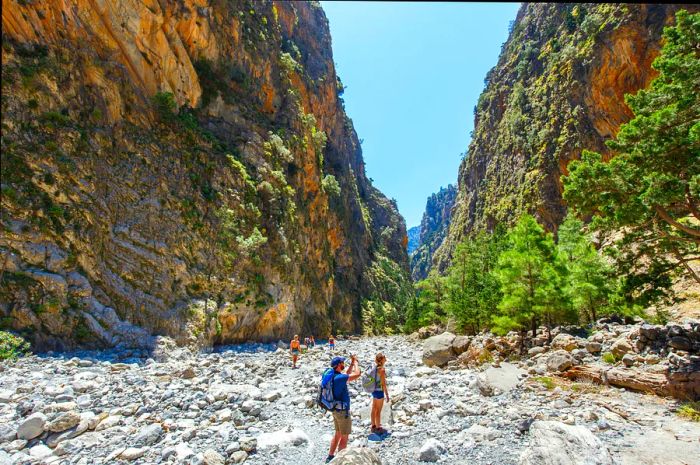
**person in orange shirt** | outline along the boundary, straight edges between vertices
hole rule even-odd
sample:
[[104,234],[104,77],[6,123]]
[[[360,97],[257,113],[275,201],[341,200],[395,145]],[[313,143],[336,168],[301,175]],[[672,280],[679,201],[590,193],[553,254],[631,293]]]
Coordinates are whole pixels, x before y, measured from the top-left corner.
[[299,340],[299,336],[295,335],[293,340],[291,341],[290,346],[290,350],[292,357],[293,364],[293,368],[297,368],[297,362],[299,355],[301,351],[301,344]]

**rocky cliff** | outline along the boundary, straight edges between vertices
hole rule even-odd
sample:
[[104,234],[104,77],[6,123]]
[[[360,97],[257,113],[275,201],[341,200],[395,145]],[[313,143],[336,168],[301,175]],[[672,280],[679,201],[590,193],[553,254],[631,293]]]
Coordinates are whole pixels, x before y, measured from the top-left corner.
[[181,344],[207,345],[252,339],[269,340],[294,334],[359,331],[362,299],[392,300],[392,293],[380,285],[380,275],[389,274],[403,285],[409,283],[405,225],[397,210],[366,178],[359,141],[342,105],[342,87],[334,69],[328,21],[317,2],[188,0],[171,1],[129,0],[98,2],[81,0],[33,2],[10,0],[2,5],[2,212],[0,236],[0,308],[2,326],[24,332],[39,349],[82,346],[151,345],[155,335],[168,335]]
[[410,257],[420,244],[420,224],[419,226],[415,226],[408,229],[407,232],[408,239],[407,250]]
[[523,4],[518,13],[497,64],[485,77],[486,87],[475,108],[475,127],[467,156],[460,166],[456,206],[449,233],[434,260],[441,270],[446,267],[456,244],[476,230],[490,230],[499,222],[509,223],[521,213],[530,212],[550,230],[554,230],[567,213],[562,199],[561,176],[567,173],[568,162],[579,157],[584,148],[608,154],[604,141],[614,136],[620,125],[630,119],[631,112],[624,102],[624,95],[646,87],[655,76],[650,64],[658,54],[663,27],[672,23],[675,11],[682,7],[697,12],[697,6],[683,5],[580,4],[533,4]]
[[449,228],[452,212],[457,193],[456,187],[451,184],[428,198],[420,227],[420,235],[419,244],[416,250],[411,256],[411,273],[414,281],[425,279],[431,267],[433,255],[440,246],[445,238]]

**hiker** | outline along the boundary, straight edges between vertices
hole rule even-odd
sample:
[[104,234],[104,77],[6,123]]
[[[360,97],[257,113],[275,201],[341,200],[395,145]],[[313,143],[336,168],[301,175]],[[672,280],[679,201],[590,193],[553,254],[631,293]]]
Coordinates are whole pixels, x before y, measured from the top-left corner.
[[389,432],[381,426],[381,414],[385,399],[388,403],[390,400],[388,390],[386,384],[386,375],[384,366],[386,361],[386,357],[382,353],[378,353],[375,358],[375,363],[371,369],[371,375],[374,380],[374,389],[371,394],[372,396],[371,421],[371,432],[381,436]]
[[298,335],[295,335],[293,340],[291,341],[290,346],[290,351],[292,356],[293,364],[293,368],[297,368],[296,364],[297,362],[298,357],[300,353],[301,346]]
[[330,334],[329,339],[329,350],[332,352],[334,350],[335,346],[335,340],[332,334],[331,336]]
[[311,336],[310,337],[310,347],[313,348],[315,347],[315,340],[313,335]]
[[308,348],[310,345],[310,339],[307,335],[304,340],[304,345]]
[[331,362],[331,367],[333,371],[331,380],[332,384],[333,397],[343,405],[344,409],[332,411],[335,433],[331,441],[329,454],[325,462],[328,463],[335,457],[336,450],[339,452],[346,448],[351,431],[352,421],[350,414],[350,398],[347,383],[355,380],[359,378],[361,374],[356,357],[352,354],[350,365],[345,373],[343,373],[345,366],[345,358],[341,357],[334,357]]

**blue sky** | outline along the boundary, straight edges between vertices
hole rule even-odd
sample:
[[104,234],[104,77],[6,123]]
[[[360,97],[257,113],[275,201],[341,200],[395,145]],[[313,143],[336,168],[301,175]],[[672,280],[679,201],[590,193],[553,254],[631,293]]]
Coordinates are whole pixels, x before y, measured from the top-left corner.
[[449,183],[456,183],[461,154],[467,150],[470,132],[473,128],[473,109],[484,86],[483,81],[488,70],[496,64],[502,43],[507,39],[509,22],[515,18],[520,3],[425,3],[335,2],[321,1],[329,21],[337,72],[347,88],[344,95],[346,111],[353,121],[362,145],[368,175],[386,196],[395,198],[409,228],[420,223],[427,197]]

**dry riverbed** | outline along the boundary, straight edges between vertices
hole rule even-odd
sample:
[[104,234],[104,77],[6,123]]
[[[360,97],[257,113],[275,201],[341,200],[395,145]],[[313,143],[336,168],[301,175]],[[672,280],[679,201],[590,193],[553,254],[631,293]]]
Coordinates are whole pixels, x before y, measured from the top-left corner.
[[[320,374],[331,358],[326,347],[317,347],[301,357],[300,368],[293,371],[286,350],[272,351],[261,346],[248,346],[250,353],[235,347],[215,353],[192,355],[178,348],[156,361],[142,353],[116,352],[72,354],[68,356],[33,356],[3,365],[0,372],[0,464],[143,464],[166,463],[199,464],[319,464],[324,462],[332,430],[332,418],[313,405]],[[394,434],[379,444],[367,440],[369,394],[352,389],[353,430],[351,447],[370,447],[385,465],[411,464],[429,460],[447,464],[556,464],[560,463],[700,465],[700,426],[675,415],[676,401],[617,389],[528,374],[525,368],[504,363],[495,368],[487,364],[481,369],[429,368],[421,362],[422,345],[402,336],[340,341],[337,352],[347,355],[355,352],[365,368],[379,350],[387,355],[392,407],[384,412],[388,427]]]

